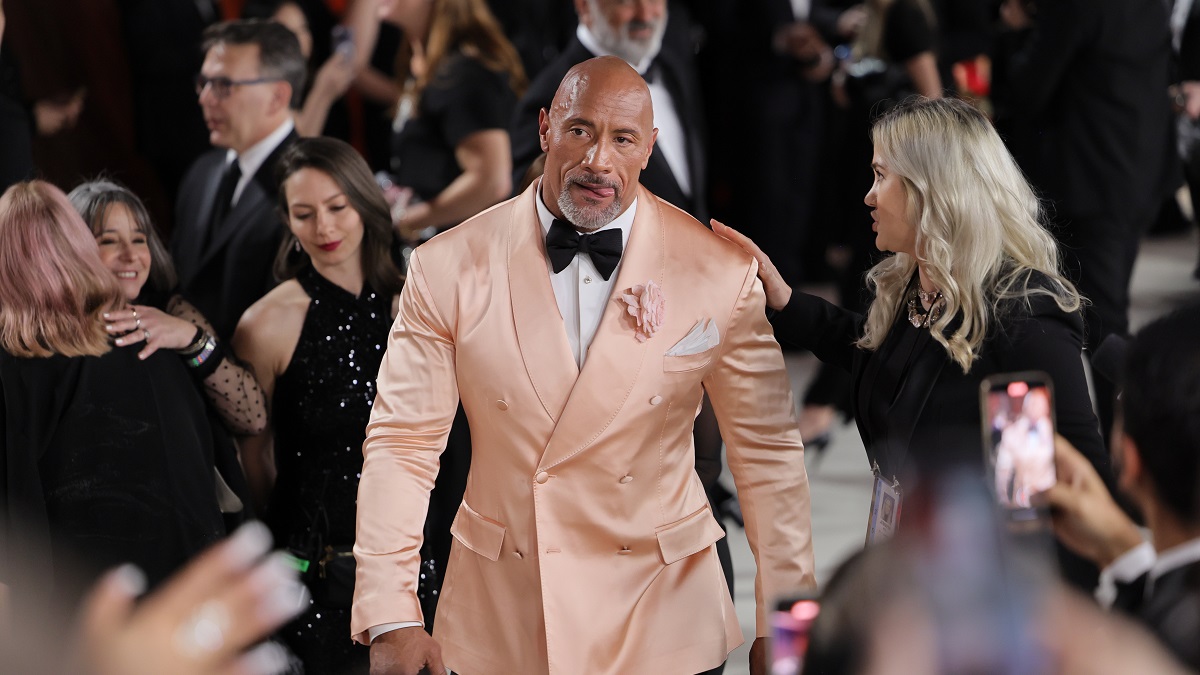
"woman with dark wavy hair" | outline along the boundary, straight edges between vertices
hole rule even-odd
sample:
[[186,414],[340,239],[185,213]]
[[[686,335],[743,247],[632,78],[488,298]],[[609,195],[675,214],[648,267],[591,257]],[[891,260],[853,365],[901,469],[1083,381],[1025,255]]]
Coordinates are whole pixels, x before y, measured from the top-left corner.
[[0,576],[11,572],[15,552],[51,571],[59,595],[74,599],[101,571],[128,561],[140,567],[152,583],[160,581],[198,552],[225,534],[216,496],[211,435],[204,404],[179,357],[165,350],[139,359],[140,345],[114,346],[105,328],[104,314],[124,309],[126,300],[118,281],[100,259],[93,236],[64,194],[48,182],[32,181],[12,185],[0,199],[0,491]]
[[[140,345],[139,358],[145,359],[160,349],[174,352],[183,360],[194,380],[202,389],[217,416],[230,433],[241,435],[260,433],[266,425],[265,400],[255,378],[226,348],[216,337],[213,326],[198,309],[176,292],[177,279],[172,261],[161,241],[140,198],[125,187],[109,180],[99,179],[80,184],[67,197],[92,231],[103,262],[118,281],[128,306],[108,313],[104,318],[106,328],[116,346]],[[225,467],[236,472],[236,461]]]
[[[288,230],[276,260],[275,272],[283,282],[246,311],[235,332],[233,346],[251,365],[267,395],[272,415],[266,432],[242,440],[242,459],[251,490],[278,542],[326,573],[345,563],[355,536],[356,497],[363,460],[361,449],[376,389],[375,383],[403,281],[391,257],[394,234],[387,204],[365,161],[348,144],[328,137],[298,140],[280,159],[279,207]],[[330,597],[327,588],[313,587],[313,608],[282,631],[283,638],[304,662],[307,673],[366,672],[369,651],[350,642],[349,608]]]

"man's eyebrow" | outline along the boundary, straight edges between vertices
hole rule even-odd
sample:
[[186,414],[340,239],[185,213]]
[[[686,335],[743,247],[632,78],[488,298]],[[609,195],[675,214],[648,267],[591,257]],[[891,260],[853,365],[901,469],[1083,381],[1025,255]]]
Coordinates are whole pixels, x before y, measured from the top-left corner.
[[590,120],[586,118],[579,116],[575,116],[567,119],[566,122],[570,125],[581,125],[595,128],[593,127],[596,125]]

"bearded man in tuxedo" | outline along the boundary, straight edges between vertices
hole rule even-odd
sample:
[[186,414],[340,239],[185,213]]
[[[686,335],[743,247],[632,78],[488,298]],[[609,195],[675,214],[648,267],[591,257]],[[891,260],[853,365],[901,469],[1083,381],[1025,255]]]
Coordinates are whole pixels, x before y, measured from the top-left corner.
[[[752,673],[765,673],[769,607],[778,594],[814,586],[808,485],[787,372],[764,312],[764,294],[752,259],[637,183],[656,140],[650,94],[640,75],[620,58],[600,56],[573,67],[538,124],[547,170],[525,192],[428,241],[414,252],[385,359],[364,450],[355,551],[358,566],[352,625],[354,639],[372,645],[372,672],[415,674],[423,667],[466,673],[675,673],[690,675],[718,666],[743,639],[713,543],[723,537],[694,468],[692,424],[706,390],[722,426],[756,561],[757,638],[751,652]],[[464,500],[451,530],[455,537],[432,638],[422,630],[417,591],[423,521],[441,450],[460,398],[472,429],[472,464]]]

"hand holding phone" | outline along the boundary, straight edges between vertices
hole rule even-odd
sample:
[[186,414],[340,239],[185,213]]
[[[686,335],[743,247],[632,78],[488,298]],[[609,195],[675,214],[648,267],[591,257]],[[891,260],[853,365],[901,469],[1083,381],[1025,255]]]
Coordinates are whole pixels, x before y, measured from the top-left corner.
[[1054,457],[1055,422],[1052,385],[1048,375],[1038,372],[1025,372],[986,377],[981,386],[981,405],[986,466],[999,504],[1004,507],[1013,520],[1031,520],[1038,517],[1037,510],[1031,501],[1032,496],[1052,487],[1056,481]]

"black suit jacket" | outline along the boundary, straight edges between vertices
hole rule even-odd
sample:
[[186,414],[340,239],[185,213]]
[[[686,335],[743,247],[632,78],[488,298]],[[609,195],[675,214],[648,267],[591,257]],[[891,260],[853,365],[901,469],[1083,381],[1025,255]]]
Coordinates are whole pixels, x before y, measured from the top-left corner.
[[[813,351],[822,360],[850,371],[855,389],[853,404],[855,417],[870,459],[877,460],[885,475],[936,472],[957,464],[982,468],[984,455],[979,391],[983,378],[992,374],[1033,370],[1048,372],[1054,382],[1056,429],[1083,453],[1111,486],[1109,461],[1092,407],[1081,361],[1083,325],[1080,313],[1064,314],[1050,297],[1034,295],[1029,310],[1019,305],[1002,308],[969,372],[965,373],[936,342],[924,350],[908,371],[902,395],[892,403],[888,428],[877,428],[860,409],[861,393],[871,391],[876,382],[870,379],[870,362],[887,349],[868,352],[853,345],[862,334],[863,316],[807,294],[795,291],[788,305],[771,319],[778,341]],[[907,310],[902,307],[896,323],[907,320]],[[894,340],[899,331],[893,329],[887,339]]]
[[1172,117],[1165,91],[1169,80],[1170,40],[1164,0],[1051,0],[1039,3],[1036,23],[1023,49],[1014,56],[1009,77],[1014,115],[1033,126],[1035,155],[1026,158],[1023,166],[1038,187],[1054,200],[1061,220],[1098,218],[1130,224],[1149,220],[1173,186]]
[[280,155],[298,137],[293,130],[270,155],[246,186],[235,205],[210,236],[207,231],[224,167],[227,151],[217,148],[200,157],[188,171],[181,186],[177,203],[176,228],[171,243],[171,252],[178,271],[181,294],[207,317],[221,338],[228,339],[232,334],[242,313],[276,284],[271,268],[284,233],[284,227],[277,210],[277,188],[274,170]]
[[1118,585],[1118,595],[1113,605],[1113,609],[1127,614],[1143,624],[1164,643],[1177,658],[1193,670],[1200,669],[1200,570],[1200,562],[1194,562],[1169,571],[1158,578],[1146,594],[1146,574],[1131,583]]
[[[928,342],[908,369],[901,393],[891,403],[885,428],[874,423],[860,406],[865,396],[871,396],[879,383],[874,377],[877,355],[888,352],[900,332],[895,327],[907,319],[907,309],[902,306],[883,348],[869,352],[853,345],[862,334],[863,316],[802,292],[794,292],[788,305],[771,319],[778,341],[811,350],[820,360],[849,370],[854,388],[852,409],[869,458],[878,462],[884,476],[899,475],[910,491],[928,484],[924,479],[964,467],[982,477],[984,458],[980,387],[983,377],[994,374],[1034,370],[1048,373],[1054,385],[1056,429],[1086,456],[1112,490],[1111,467],[1092,407],[1082,365],[1083,320],[1080,312],[1065,314],[1049,296],[1033,295],[1029,308],[1011,301],[999,307],[975,362],[966,374],[924,330],[921,337]],[[1094,589],[1098,573],[1095,566],[1059,545],[1058,554],[1063,577],[1080,589]],[[1044,284],[1036,274],[1030,284]]]
[[1179,49],[1176,55],[1174,74],[1172,80],[1179,82],[1200,80],[1200,3],[1193,2],[1182,33]]
[[[708,220],[705,138],[701,93],[688,32],[689,18],[672,4],[662,48],[655,62],[672,97],[686,136],[691,196],[684,193],[661,153],[652,153],[648,166],[641,174],[639,182],[657,196],[683,209],[705,224]],[[564,51],[536,77],[519,103],[510,127],[514,172],[513,186],[519,186],[528,168],[541,153],[538,129],[538,114],[540,109],[549,107],[560,83],[571,67],[596,55],[587,50],[577,37],[573,36]]]

